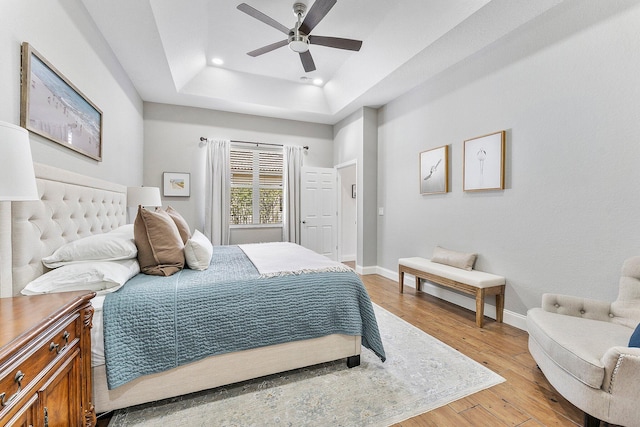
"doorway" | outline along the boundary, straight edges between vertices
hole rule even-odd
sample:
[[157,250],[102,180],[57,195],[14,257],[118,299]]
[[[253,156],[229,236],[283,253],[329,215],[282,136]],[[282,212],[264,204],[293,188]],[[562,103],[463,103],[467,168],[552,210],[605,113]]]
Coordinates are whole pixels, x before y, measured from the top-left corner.
[[338,253],[340,262],[345,262],[356,261],[357,255],[357,204],[358,190],[356,185],[357,179],[357,165],[355,160],[336,166],[339,179],[338,204],[339,208],[338,241]]

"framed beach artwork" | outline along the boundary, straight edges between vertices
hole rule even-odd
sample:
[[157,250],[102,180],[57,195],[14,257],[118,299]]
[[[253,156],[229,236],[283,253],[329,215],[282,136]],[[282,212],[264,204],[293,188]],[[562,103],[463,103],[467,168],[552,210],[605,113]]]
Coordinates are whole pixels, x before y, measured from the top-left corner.
[[22,46],[21,107],[21,126],[32,132],[98,161],[102,161],[102,111],[84,96],[81,91],[77,88],[59,72],[41,55],[26,42]]
[[190,197],[190,173],[163,172],[163,196]]
[[463,191],[469,191],[494,190],[504,189],[505,149],[505,130],[463,141],[464,142]]
[[420,155],[420,194],[435,194],[448,192],[448,146],[443,146],[421,152]]

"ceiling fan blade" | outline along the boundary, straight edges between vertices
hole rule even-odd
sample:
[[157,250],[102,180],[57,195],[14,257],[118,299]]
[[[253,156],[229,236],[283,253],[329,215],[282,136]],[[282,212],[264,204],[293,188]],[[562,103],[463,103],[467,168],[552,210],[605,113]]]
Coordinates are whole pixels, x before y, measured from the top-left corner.
[[299,54],[305,72],[309,72],[317,70],[313,59],[310,52],[306,51]]
[[237,6],[237,9],[245,13],[282,32],[288,36],[290,29],[281,24],[272,18],[261,12],[246,3],[242,3]]
[[255,57],[274,50],[281,47],[285,46],[288,44],[288,40],[283,40],[260,48],[253,51],[246,53],[250,56]]
[[307,35],[308,35],[325,16],[337,2],[337,0],[316,0],[310,9],[307,13],[304,20],[299,29],[302,32]]
[[334,37],[314,36],[309,36],[309,43],[311,44],[320,45],[328,47],[342,49],[346,50],[359,51],[362,45],[362,41],[358,40],[341,38]]

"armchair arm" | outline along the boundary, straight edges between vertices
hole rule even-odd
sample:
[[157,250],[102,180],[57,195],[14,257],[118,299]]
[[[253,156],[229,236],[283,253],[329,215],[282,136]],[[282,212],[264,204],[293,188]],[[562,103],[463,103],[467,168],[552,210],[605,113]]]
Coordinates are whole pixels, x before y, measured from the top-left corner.
[[605,374],[602,389],[611,395],[609,412],[617,415],[618,422],[623,423],[624,425],[636,423],[640,414],[640,409],[638,405],[638,394],[640,390],[640,348],[631,348],[618,346],[610,348],[601,359],[605,367]]
[[544,293],[542,297],[542,308],[544,311],[566,315],[602,321],[611,321],[613,315],[611,312],[611,302],[565,295]]

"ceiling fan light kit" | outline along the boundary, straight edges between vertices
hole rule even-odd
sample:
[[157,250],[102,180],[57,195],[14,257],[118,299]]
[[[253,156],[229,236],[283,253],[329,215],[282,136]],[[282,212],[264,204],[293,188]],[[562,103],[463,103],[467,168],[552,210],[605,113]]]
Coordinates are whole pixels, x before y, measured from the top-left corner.
[[305,3],[296,2],[293,6],[293,12],[297,19],[294,29],[288,29],[277,21],[245,3],[238,4],[237,9],[286,34],[288,39],[276,42],[247,53],[251,56],[255,57],[269,52],[286,45],[294,52],[299,54],[305,72],[311,72],[317,70],[309,49],[309,45],[314,44],[332,48],[355,51],[359,51],[363,41],[342,38],[319,36],[311,36],[310,34],[313,29],[326,15],[337,2],[337,0],[316,0],[307,14]]
[[298,53],[302,53],[309,50],[309,40],[307,36],[301,34],[297,35],[289,35],[288,41],[288,45],[291,50]]

